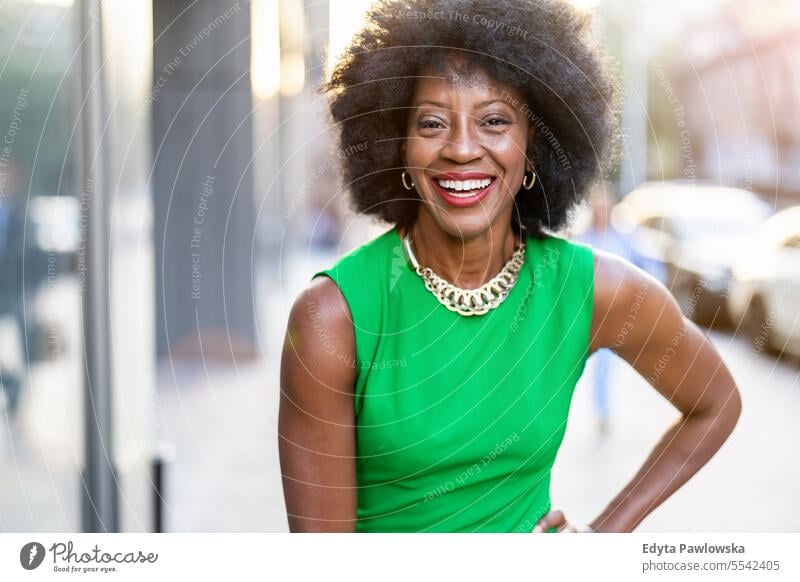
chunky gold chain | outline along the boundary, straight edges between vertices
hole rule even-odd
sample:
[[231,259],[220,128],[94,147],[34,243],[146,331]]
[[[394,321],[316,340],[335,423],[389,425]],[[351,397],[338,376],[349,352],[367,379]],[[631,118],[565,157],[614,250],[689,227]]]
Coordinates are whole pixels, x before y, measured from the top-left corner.
[[430,268],[420,266],[412,250],[410,237],[407,233],[404,238],[404,245],[409,258],[415,270],[423,280],[426,288],[447,308],[464,316],[481,315],[497,307],[504,301],[515,284],[525,260],[525,247],[524,237],[510,259],[496,276],[480,287],[475,289],[464,289],[456,286],[441,277]]

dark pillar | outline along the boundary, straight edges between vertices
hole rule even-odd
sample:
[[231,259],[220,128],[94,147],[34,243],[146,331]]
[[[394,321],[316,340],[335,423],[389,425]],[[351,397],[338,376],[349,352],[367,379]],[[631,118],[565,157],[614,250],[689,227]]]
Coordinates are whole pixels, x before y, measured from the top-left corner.
[[159,357],[199,356],[226,359],[255,356],[256,337],[251,274],[255,216],[251,166],[252,147],[250,66],[250,4],[241,0],[155,0],[153,6],[154,34],[154,62],[153,89],[150,99],[154,162],[153,181],[156,266],[157,344]]

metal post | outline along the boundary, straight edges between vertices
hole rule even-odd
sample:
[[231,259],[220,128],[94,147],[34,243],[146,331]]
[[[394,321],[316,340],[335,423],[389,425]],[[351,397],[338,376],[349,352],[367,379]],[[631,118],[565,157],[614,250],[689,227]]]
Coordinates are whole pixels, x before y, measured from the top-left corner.
[[79,252],[78,276],[82,295],[82,316],[84,345],[85,399],[85,462],[82,492],[82,531],[87,532],[118,532],[118,481],[113,462],[111,360],[110,346],[109,215],[106,200],[108,193],[106,146],[104,95],[101,4],[90,0],[78,0],[75,4],[79,29],[80,71],[79,78],[80,98],[77,104],[79,120],[79,145],[76,158],[81,210],[80,222],[82,248]]

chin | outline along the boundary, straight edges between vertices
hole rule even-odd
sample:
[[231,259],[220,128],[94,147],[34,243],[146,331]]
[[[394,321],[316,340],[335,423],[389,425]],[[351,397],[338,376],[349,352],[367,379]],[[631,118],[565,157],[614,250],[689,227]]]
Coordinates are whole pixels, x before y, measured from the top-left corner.
[[470,216],[457,217],[441,212],[435,218],[436,222],[443,231],[457,238],[471,239],[482,235],[489,231],[497,217],[491,217],[479,211]]

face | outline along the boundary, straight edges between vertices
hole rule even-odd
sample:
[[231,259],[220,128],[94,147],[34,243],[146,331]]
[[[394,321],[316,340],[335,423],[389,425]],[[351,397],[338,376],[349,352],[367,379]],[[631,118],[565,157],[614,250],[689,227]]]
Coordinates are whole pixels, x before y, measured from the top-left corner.
[[498,85],[482,70],[474,70],[467,79],[454,73],[445,74],[423,73],[417,83],[408,119],[406,142],[401,146],[406,168],[423,203],[419,215],[426,213],[443,230],[454,236],[471,238],[486,232],[492,225],[504,223],[510,225],[514,196],[520,188],[526,168],[526,145],[533,128],[521,109],[522,97],[514,88]]

